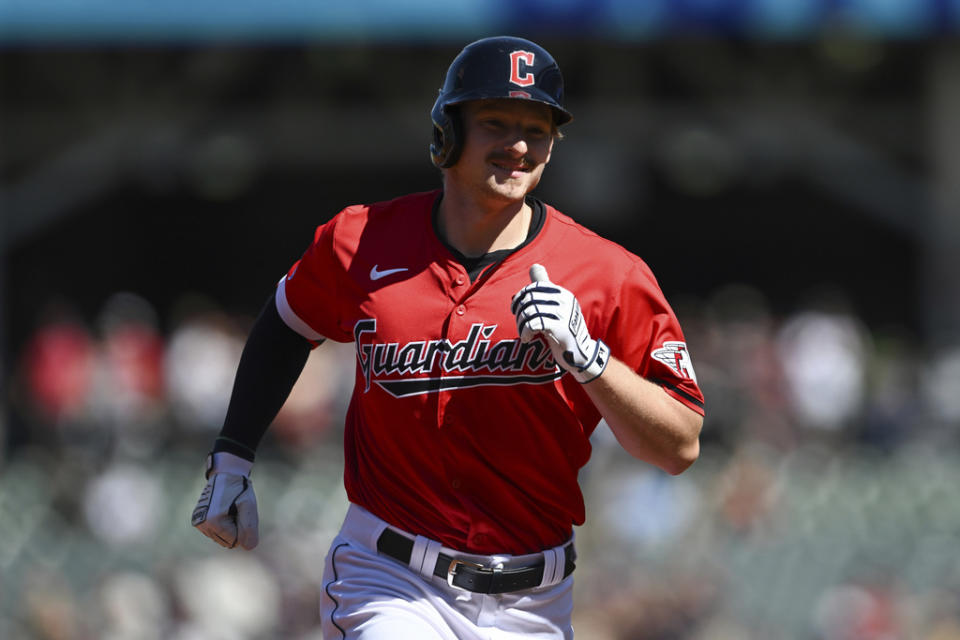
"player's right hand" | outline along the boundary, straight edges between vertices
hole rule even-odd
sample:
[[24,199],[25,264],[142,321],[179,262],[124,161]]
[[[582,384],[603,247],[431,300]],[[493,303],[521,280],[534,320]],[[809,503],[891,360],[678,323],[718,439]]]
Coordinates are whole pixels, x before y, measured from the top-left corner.
[[253,463],[230,453],[219,452],[209,454],[207,462],[207,483],[192,514],[191,523],[205,535],[224,547],[233,548],[239,545],[245,549],[253,549],[258,543],[258,516],[256,500],[250,475]]

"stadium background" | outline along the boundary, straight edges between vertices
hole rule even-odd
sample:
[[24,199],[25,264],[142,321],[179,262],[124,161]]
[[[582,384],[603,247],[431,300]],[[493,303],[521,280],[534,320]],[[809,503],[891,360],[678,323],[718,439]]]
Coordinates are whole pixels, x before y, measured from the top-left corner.
[[586,640],[944,640],[960,638],[960,454],[960,53],[958,0],[706,0],[517,2],[357,1],[345,6],[312,6],[300,1],[139,3],[0,0],[0,331],[3,402],[0,431],[0,638],[318,639],[315,599],[323,555],[345,506],[340,480],[340,428],[354,357],[349,345],[319,349],[264,445],[254,475],[261,507],[262,544],[254,553],[224,552],[190,529],[187,518],[202,485],[202,460],[223,412],[245,331],[280,275],[305,247],[315,227],[346,205],[437,186],[427,152],[430,108],[449,60],[470,39],[503,33],[532,37],[561,62],[574,116],[537,193],[563,211],[647,259],[681,318],[708,403],[701,458],[686,474],[672,478],[625,457],[603,428],[594,436],[595,456],[583,473],[589,523],[580,529],[575,627]]

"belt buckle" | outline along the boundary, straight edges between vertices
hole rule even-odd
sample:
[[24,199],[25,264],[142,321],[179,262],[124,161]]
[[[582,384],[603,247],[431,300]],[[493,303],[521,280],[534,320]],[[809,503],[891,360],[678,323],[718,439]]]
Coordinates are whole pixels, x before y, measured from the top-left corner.
[[484,570],[485,569],[484,565],[464,560],[457,558],[453,558],[450,563],[447,573],[447,582],[450,587],[461,589],[464,588],[455,585],[453,581],[459,566],[465,566],[480,570]]

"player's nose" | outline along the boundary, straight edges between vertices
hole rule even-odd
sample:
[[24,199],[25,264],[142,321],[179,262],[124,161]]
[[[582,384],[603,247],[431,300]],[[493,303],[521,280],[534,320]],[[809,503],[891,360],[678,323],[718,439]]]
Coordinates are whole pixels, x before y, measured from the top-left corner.
[[507,142],[506,149],[518,157],[525,155],[529,150],[529,146],[525,138],[519,130],[513,132]]

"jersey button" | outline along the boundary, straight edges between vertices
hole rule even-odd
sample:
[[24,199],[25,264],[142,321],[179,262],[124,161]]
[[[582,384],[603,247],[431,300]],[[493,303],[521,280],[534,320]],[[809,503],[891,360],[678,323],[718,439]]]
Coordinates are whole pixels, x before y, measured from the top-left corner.
[[457,276],[457,277],[455,281],[456,285],[461,286],[465,283],[465,278],[461,275]]
[[451,487],[455,489],[459,489],[461,487],[461,483],[460,479],[453,479],[451,482]]
[[466,312],[466,307],[463,305],[459,305],[456,310],[457,314],[463,316]]

